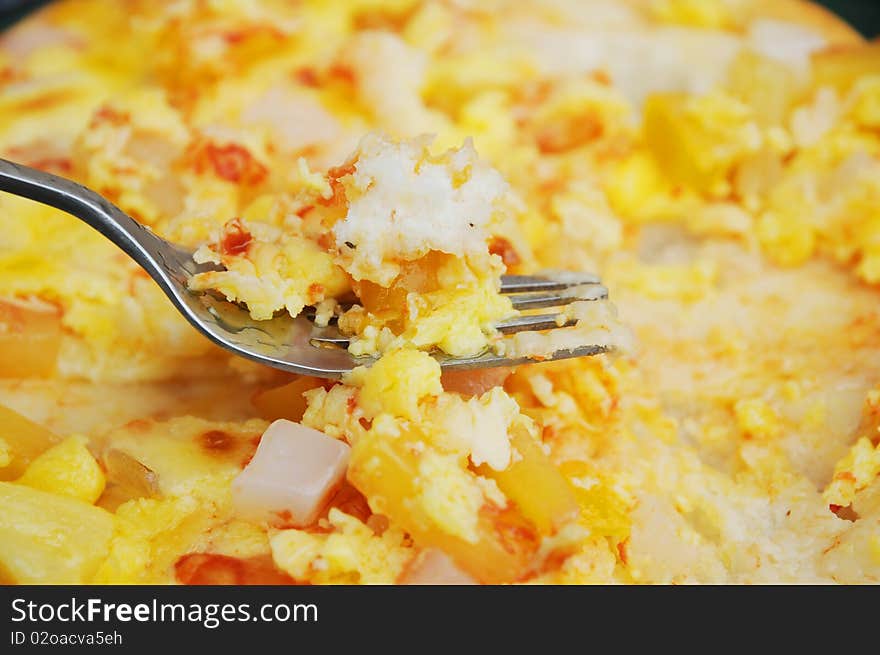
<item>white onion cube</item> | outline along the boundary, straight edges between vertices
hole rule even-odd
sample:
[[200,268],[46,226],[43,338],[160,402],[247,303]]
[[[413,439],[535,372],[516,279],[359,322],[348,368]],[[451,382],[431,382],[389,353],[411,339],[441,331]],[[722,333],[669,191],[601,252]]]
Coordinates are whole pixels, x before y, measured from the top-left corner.
[[429,549],[422,552],[403,574],[400,580],[400,584],[411,585],[473,585],[478,584],[469,574],[460,569],[450,557],[440,550],[436,549]]
[[250,520],[264,520],[272,524],[288,527],[304,527],[314,523],[332,491],[336,488],[345,476],[350,453],[348,445],[321,432],[281,418],[272,423],[264,433],[254,457],[232,483],[233,504],[237,515]]

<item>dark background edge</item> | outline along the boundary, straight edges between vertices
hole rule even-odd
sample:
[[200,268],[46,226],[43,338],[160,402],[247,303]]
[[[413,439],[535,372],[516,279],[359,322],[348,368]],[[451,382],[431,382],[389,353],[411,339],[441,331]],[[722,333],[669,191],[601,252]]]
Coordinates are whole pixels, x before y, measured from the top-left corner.
[[[818,0],[818,4],[822,4],[840,16],[868,38],[874,38],[880,34],[880,0]],[[36,9],[47,4],[50,0],[0,0],[0,30],[5,29]]]

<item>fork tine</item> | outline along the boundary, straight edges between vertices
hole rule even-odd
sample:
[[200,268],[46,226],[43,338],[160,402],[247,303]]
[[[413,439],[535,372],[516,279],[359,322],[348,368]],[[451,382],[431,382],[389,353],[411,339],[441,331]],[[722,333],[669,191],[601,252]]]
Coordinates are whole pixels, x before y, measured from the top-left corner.
[[349,343],[350,338],[341,334],[335,326],[329,326],[321,328],[314,327],[309,339],[313,344],[326,345],[334,345],[342,347],[347,347]]
[[[493,366],[511,366],[520,364],[533,363],[537,361],[548,361],[601,354],[612,350],[612,346],[596,344],[589,344],[572,349],[555,351],[550,357],[540,360],[528,357],[511,357],[490,352],[472,357],[452,357],[440,355],[434,355],[444,369],[469,369]],[[313,340],[324,345],[347,346],[349,339],[338,334],[334,335],[312,336]]]
[[[500,293],[511,295],[512,304],[515,309],[534,309],[566,305],[579,300],[592,301],[608,298],[608,290],[601,283],[597,276],[586,273],[572,274],[571,280],[563,280],[540,276],[510,275],[502,275]],[[339,304],[340,309],[346,311],[359,302],[356,297],[340,299]],[[314,317],[314,308],[306,308],[303,312],[310,318]]]
[[577,323],[577,319],[567,319],[559,313],[537,315],[521,316],[497,323],[495,326],[498,331],[503,334],[511,334],[528,330],[537,331],[553,329],[573,326]]
[[[566,274],[564,279],[540,276],[504,275],[501,279],[501,293],[510,294],[513,307],[518,310],[524,310],[564,306],[577,301],[596,301],[608,298],[608,290],[595,275],[585,274]],[[520,316],[500,322],[494,327],[504,335],[525,331],[539,331],[574,326],[578,322],[574,319],[567,319],[559,313]],[[334,346],[346,348],[351,340],[340,333],[337,327],[331,325],[326,327],[314,327],[310,336],[310,342],[317,346]],[[482,355],[476,358],[445,358],[443,366],[466,367],[486,366],[493,362],[512,362],[509,358],[493,355]],[[588,345],[574,350],[575,354],[564,354],[571,351],[563,351],[558,358],[573,357],[607,351],[605,346]]]
[[583,285],[600,284],[600,280],[597,276],[586,273],[566,274],[570,279],[555,278],[542,276],[516,275],[502,275],[501,280],[501,292],[506,294],[511,293],[560,291],[566,289]]
[[520,310],[556,307],[569,304],[576,301],[594,301],[608,298],[608,289],[599,283],[595,285],[582,285],[557,292],[516,294],[511,296],[512,305],[516,309]]
[[614,348],[608,345],[590,344],[567,350],[558,350],[545,359],[537,359],[529,357],[509,357],[489,352],[478,356],[457,358],[453,357],[446,357],[435,355],[444,370],[459,370],[472,369],[493,366],[512,366],[522,364],[535,363],[539,361],[552,361],[584,356],[590,356],[610,352]]
[[[521,316],[498,323],[495,327],[503,334],[511,334],[528,330],[539,331],[573,326],[577,324],[577,319],[560,320],[561,314],[548,314]],[[317,344],[346,347],[349,342],[349,338],[343,335],[334,327],[330,326],[323,328],[314,328],[309,340]]]

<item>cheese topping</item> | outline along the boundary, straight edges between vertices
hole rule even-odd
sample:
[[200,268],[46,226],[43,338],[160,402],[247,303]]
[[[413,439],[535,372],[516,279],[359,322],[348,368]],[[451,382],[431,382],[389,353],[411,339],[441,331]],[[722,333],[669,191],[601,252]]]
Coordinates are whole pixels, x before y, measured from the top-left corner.
[[437,159],[430,156],[426,139],[397,144],[373,135],[364,138],[359,147],[353,173],[342,180],[349,203],[346,216],[332,228],[336,245],[340,252],[343,267],[357,280],[367,279],[386,287],[400,271],[399,262],[416,260],[433,250],[461,257],[486,254],[490,225],[508,188],[500,174],[478,159],[471,141]]

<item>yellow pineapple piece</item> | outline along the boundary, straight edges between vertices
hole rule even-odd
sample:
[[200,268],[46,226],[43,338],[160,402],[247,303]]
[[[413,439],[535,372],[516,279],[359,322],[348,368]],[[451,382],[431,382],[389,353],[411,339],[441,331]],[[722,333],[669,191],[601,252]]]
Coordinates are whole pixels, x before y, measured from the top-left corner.
[[89,581],[105,557],[113,530],[113,516],[105,510],[72,498],[49,493],[14,483],[0,482],[0,581],[6,583],[29,584],[81,584]]
[[30,305],[0,301],[0,377],[44,377],[54,372],[61,339],[61,321],[60,313],[55,307],[46,304]]
[[98,463],[86,447],[85,438],[70,437],[50,448],[32,461],[17,482],[24,485],[58,495],[67,496],[92,504],[99,498],[105,487],[105,476]]
[[[538,545],[538,539],[533,526],[510,505],[503,507],[490,502],[483,503],[473,517],[472,534],[465,531],[464,536],[450,533],[432,509],[442,505],[424,498],[420,477],[421,465],[426,452],[426,443],[408,435],[395,437],[368,433],[353,446],[348,478],[367,498],[373,510],[389,517],[393,523],[409,533],[420,547],[434,547],[443,551],[461,567],[481,582],[493,584],[509,582],[519,579],[527,572]],[[429,490],[438,486],[438,480],[428,480],[426,486]],[[470,476],[476,486],[479,478],[463,469],[458,469]]]
[[251,401],[261,418],[272,421],[279,419],[285,419],[300,423],[307,407],[307,402],[302,393],[321,386],[323,382],[317,378],[306,376],[298,376],[293,381],[282,386],[258,392],[253,397]]
[[735,97],[751,107],[758,122],[764,126],[781,125],[797,98],[799,87],[796,75],[789,67],[782,63],[751,51],[743,51],[734,62],[728,74],[728,86]]
[[22,474],[30,462],[59,441],[58,437],[48,430],[4,406],[0,405],[0,438],[4,442],[5,465],[0,465],[0,480],[13,480]]
[[729,191],[729,178],[735,166],[747,155],[756,151],[762,142],[762,135],[753,118],[751,108],[729,94],[715,93],[700,97],[694,97],[681,93],[652,94],[645,103],[644,134],[647,147],[672,182],[714,196],[725,196]]
[[708,138],[690,127],[684,115],[684,107],[688,97],[683,94],[658,94],[648,98],[645,105],[644,124],[645,138],[649,149],[662,169],[675,181],[695,187],[702,187],[709,183],[716,172],[712,170],[711,162],[700,162],[701,152],[707,151],[712,145]]
[[524,517],[531,521],[541,534],[552,534],[568,521],[577,517],[579,508],[573,488],[544,452],[539,444],[525,429],[515,427],[510,440],[515,453],[512,462],[505,470],[497,471],[485,465],[478,470],[481,474],[494,480],[503,493],[518,506]]
[[670,182],[664,175],[658,162],[650,153],[636,151],[616,164],[604,183],[604,189],[613,210],[619,215],[629,220],[649,220],[663,214],[665,209],[674,201],[670,195]]
[[841,92],[845,92],[857,81],[871,75],[880,74],[880,41],[851,47],[830,49],[816,53],[812,56],[813,79],[816,87],[831,86]]
[[590,530],[591,534],[611,537],[618,540],[626,539],[629,535],[631,522],[628,503],[614,488],[608,479],[587,462],[575,460],[563,463],[560,468],[561,472],[574,486],[578,504],[580,508],[580,523]]
[[730,5],[722,0],[651,0],[648,6],[651,13],[658,22],[671,24],[713,29],[727,29],[733,25],[733,18]]

